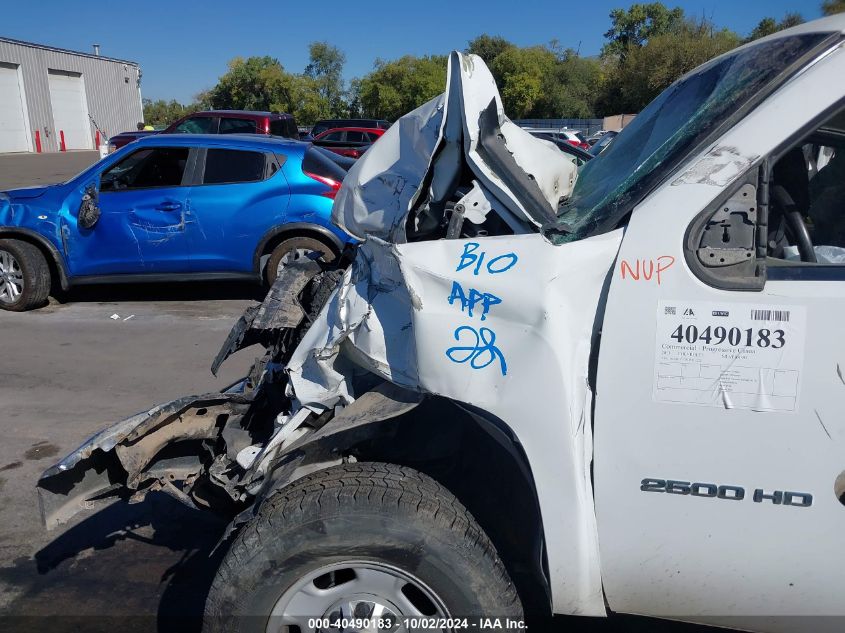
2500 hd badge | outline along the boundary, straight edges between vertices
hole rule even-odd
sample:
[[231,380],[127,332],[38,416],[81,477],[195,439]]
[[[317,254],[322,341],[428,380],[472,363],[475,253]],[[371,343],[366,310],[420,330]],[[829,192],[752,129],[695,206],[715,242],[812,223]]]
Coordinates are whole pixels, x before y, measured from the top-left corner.
[[[719,485],[711,483],[693,482],[667,479],[649,478],[641,479],[640,490],[644,492],[666,493],[679,495],[740,501],[746,498],[746,492],[744,487],[732,485]],[[755,488],[752,497],[753,501],[757,503],[769,502],[775,505],[802,507],[808,507],[812,505],[813,497],[810,493],[789,491],[774,490],[769,492],[762,488]]]

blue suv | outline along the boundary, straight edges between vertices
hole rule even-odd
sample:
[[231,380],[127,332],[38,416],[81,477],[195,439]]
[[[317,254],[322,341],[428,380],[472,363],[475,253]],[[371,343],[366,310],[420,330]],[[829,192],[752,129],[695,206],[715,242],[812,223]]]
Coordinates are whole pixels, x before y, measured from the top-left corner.
[[45,303],[53,282],[65,290],[78,284],[203,279],[248,279],[273,283],[282,257],[294,250],[320,251],[327,260],[336,258],[350,238],[330,222],[332,202],[346,173],[321,150],[297,141],[252,136],[154,135],[130,144],[63,184],[0,192],[0,308],[21,312]]

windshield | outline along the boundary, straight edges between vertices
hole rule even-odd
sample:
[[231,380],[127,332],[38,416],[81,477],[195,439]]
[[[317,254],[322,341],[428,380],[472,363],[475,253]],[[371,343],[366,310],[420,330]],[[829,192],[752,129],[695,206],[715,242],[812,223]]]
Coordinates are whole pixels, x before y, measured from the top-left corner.
[[801,66],[812,59],[839,36],[826,33],[807,33],[762,42],[715,59],[678,80],[651,102],[614,140],[598,160],[589,161],[580,173],[572,194],[561,207],[556,221],[547,228],[549,238],[556,243],[565,243],[613,230],[650,191],[689,156],[723,131],[720,127],[734,117],[744,116]]

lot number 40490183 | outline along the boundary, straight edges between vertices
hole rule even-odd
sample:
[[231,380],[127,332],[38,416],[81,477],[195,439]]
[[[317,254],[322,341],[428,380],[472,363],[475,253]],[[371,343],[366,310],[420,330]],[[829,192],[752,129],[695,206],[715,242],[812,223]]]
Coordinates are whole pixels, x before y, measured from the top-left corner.
[[680,343],[696,344],[700,342],[709,345],[726,345],[736,347],[755,347],[779,349],[786,344],[785,332],[781,329],[755,328],[742,329],[737,327],[707,326],[701,331],[696,325],[679,325],[669,337]]

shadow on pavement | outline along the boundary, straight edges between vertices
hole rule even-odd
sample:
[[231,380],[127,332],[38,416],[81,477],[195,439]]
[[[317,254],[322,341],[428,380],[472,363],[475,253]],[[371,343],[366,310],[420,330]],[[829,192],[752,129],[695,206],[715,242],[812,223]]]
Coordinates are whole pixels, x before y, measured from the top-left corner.
[[[226,522],[211,515],[192,510],[161,493],[151,493],[144,502],[134,505],[121,501],[112,504],[67,530],[31,558],[18,559],[13,567],[0,570],[0,585],[10,586],[20,593],[0,614],[0,629],[25,633],[48,630],[54,633],[101,631],[180,633],[199,632],[206,597],[215,573],[226,548],[221,546],[212,556],[212,551],[224,533]],[[110,605],[104,614],[103,604]]]
[[267,290],[256,283],[228,281],[202,281],[204,282],[111,284],[80,286],[60,293],[55,297],[61,304],[87,302],[112,302],[181,301],[238,300],[263,300]]
[[[0,569],[0,585],[12,586],[20,593],[0,615],[0,630],[28,633],[48,630],[52,633],[113,633],[200,633],[202,626],[202,615],[207,594],[226,547],[212,552],[225,531],[226,521],[186,507],[162,493],[151,493],[144,502],[132,506],[119,500],[61,534],[32,558],[20,558],[12,568]],[[613,616],[609,618],[565,617],[559,616],[547,621],[529,621],[529,629],[535,631],[605,633],[715,633],[718,629],[634,616]],[[111,606],[105,614],[103,603]]]

